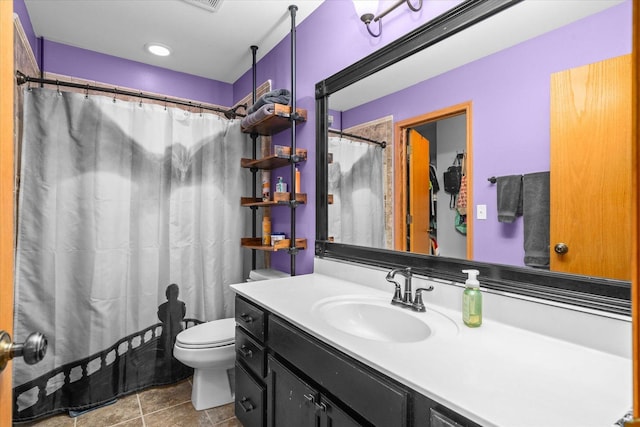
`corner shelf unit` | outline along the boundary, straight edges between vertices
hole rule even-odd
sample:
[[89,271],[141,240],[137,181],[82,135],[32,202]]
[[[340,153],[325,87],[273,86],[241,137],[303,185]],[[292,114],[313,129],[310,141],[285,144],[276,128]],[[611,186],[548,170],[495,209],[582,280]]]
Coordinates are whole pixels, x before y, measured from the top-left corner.
[[[296,51],[295,47],[296,37],[295,15],[298,7],[292,4],[289,8],[291,19],[291,105],[274,104],[274,112],[249,127],[242,127],[242,132],[250,134],[253,141],[253,157],[249,159],[245,158],[241,159],[241,167],[252,170],[253,178],[253,197],[241,197],[241,205],[252,209],[253,228],[252,237],[241,238],[241,246],[252,250],[252,268],[256,269],[256,251],[270,252],[287,251],[290,255],[290,266],[291,276],[295,276],[296,265],[295,258],[299,250],[307,249],[307,238],[296,238],[296,206],[307,203],[307,195],[303,193],[297,193],[295,188],[296,164],[307,160],[307,150],[296,149],[296,124],[307,121],[307,110],[296,108]],[[287,206],[291,209],[290,236],[271,245],[263,245],[262,238],[257,236],[257,219],[256,210],[261,207],[265,208]],[[256,181],[256,175],[259,170],[270,170],[290,166],[291,178],[291,193],[274,193],[273,200],[265,201],[258,197]],[[271,136],[290,129],[291,133],[290,144],[290,155],[276,154],[257,159],[257,150],[256,141],[259,136]],[[253,103],[256,103],[256,56],[257,46],[250,46],[253,53]]]

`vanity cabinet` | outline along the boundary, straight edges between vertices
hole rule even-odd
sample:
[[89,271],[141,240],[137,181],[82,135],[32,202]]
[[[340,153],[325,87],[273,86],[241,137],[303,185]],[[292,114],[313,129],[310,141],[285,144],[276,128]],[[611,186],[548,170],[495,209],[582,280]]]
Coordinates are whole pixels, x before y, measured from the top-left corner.
[[321,341],[283,319],[240,296],[236,296],[236,383],[235,404],[236,416],[245,427],[302,427],[306,426],[335,427],[369,426],[386,427],[481,427],[451,410],[384,375]]
[[268,426],[273,427],[358,427],[363,425],[352,418],[329,398],[307,383],[277,360],[272,355],[268,356],[269,374],[267,400]]
[[265,325],[266,312],[259,307],[239,297],[236,297],[235,304],[236,335],[235,340],[236,357],[235,372],[235,414],[244,427],[264,427],[266,418],[266,391],[265,378],[266,372]]

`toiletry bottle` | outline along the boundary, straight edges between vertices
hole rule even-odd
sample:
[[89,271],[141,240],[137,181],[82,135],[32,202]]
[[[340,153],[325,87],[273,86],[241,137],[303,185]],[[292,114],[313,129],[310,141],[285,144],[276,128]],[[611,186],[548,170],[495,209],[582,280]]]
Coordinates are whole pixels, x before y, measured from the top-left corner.
[[270,182],[271,172],[269,171],[262,171],[262,200],[265,201],[270,201]]
[[270,217],[266,216],[263,217],[262,228],[262,244],[266,246],[272,245],[271,244],[271,224]]
[[300,183],[301,177],[299,169],[296,166],[295,171],[295,191],[296,193],[300,193],[301,191]]
[[463,318],[463,322],[470,327],[479,327],[482,322],[482,295],[479,288],[479,283],[477,279],[479,272],[478,270],[461,270],[465,273],[469,275],[465,283],[465,289],[463,293],[463,302],[462,306]]
[[287,184],[283,181],[283,177],[279,176],[276,185],[276,192],[280,192],[283,193],[287,192]]

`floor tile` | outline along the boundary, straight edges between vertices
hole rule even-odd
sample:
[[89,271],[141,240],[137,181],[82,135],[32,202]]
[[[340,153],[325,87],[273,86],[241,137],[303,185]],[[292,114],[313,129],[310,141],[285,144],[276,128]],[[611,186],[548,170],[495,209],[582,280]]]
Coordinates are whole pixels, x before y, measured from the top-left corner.
[[141,407],[143,414],[147,414],[169,407],[191,401],[191,383],[187,380],[186,380],[179,383],[171,385],[152,388],[139,393]]
[[225,421],[221,423],[215,424],[214,423],[214,427],[243,427],[241,423],[235,417],[233,418]]
[[144,424],[142,416],[141,417],[118,424],[108,427],[145,427]]
[[185,403],[145,415],[144,416],[145,427],[213,427],[213,424],[205,411],[196,411],[190,401]]
[[116,403],[94,410],[76,418],[76,427],[83,427],[110,426],[140,417],[141,413],[137,395],[133,394],[118,399]]
[[220,422],[228,420],[234,417],[235,413],[234,406],[234,402],[229,404],[225,405],[206,410],[207,413],[214,424],[220,423]]
[[74,427],[75,423],[75,419],[70,417],[66,413],[64,414],[56,415],[38,420],[32,422],[13,424],[16,427]]

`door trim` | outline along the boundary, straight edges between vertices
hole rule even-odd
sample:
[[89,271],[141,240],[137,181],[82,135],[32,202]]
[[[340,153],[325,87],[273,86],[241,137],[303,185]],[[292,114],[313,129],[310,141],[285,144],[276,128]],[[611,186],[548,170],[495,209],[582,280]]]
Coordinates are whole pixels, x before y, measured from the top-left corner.
[[[13,291],[14,229],[14,98],[14,44],[13,1],[0,1],[0,93],[4,94],[0,99],[0,329],[13,333]],[[12,388],[12,365],[10,361],[6,368],[0,375],[0,425],[11,425],[13,405]]]
[[[394,183],[393,190],[395,195],[400,195],[404,193],[403,188],[407,175],[405,157],[406,159],[406,142],[403,138],[406,129],[432,122],[466,114],[466,152],[467,158],[466,162],[467,184],[467,199],[468,213],[466,243],[466,256],[468,260],[473,260],[473,213],[471,207],[473,207],[473,162],[472,139],[472,100],[424,114],[396,122],[394,126],[394,141],[399,142],[394,147]],[[406,200],[399,202],[395,200],[394,205],[394,249],[406,251]]]

